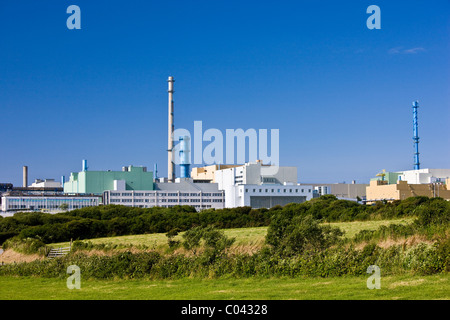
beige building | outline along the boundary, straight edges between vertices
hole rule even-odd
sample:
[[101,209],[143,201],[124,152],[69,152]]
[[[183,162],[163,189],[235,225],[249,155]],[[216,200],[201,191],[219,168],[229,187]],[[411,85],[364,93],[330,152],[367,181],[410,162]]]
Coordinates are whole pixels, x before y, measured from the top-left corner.
[[434,197],[440,197],[450,201],[450,190],[448,190],[450,179],[446,179],[446,184],[442,183],[414,184],[410,184],[406,181],[399,180],[396,184],[388,184],[387,181],[378,181],[374,180],[370,181],[370,185],[366,189],[366,198],[368,203],[372,203],[376,201],[386,200],[390,201],[395,200],[403,200],[409,197],[421,196]]
[[215,178],[214,176],[216,171],[219,170],[241,166],[243,165],[210,165],[208,166],[200,167],[196,167],[192,168],[191,173],[191,178],[196,182],[207,182],[216,183]]

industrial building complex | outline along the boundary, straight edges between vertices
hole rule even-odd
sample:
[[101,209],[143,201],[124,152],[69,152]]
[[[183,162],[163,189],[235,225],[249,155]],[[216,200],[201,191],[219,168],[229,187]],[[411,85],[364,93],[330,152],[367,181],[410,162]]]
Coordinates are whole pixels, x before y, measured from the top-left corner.
[[[143,208],[190,205],[197,210],[231,208],[245,206],[256,208],[269,208],[290,203],[301,203],[330,193],[341,199],[347,199],[369,204],[384,200],[388,201],[399,200],[414,196],[441,197],[450,201],[450,169],[421,169],[419,160],[418,109],[419,105],[417,101],[413,102],[414,170],[388,172],[384,170],[371,179],[369,184],[345,183],[298,183],[297,167],[289,166],[277,166],[275,170],[270,170],[272,165],[255,160],[240,164],[216,164],[191,168],[190,159],[190,141],[188,136],[179,137],[179,162],[175,164],[174,129],[174,77],[168,77],[168,167],[167,177],[157,178],[156,163],[153,173],[144,166],[123,166],[120,171],[97,171],[88,169],[87,160],[82,160],[82,167],[80,172],[71,172],[67,182],[63,176],[60,182],[50,179],[37,179],[29,186],[28,179],[28,166],[23,166],[23,186],[15,187],[10,183],[0,183],[1,207],[3,214],[12,214],[18,211],[36,211],[55,212],[102,205],[120,205]],[[176,176],[176,166],[179,166],[180,176]]]

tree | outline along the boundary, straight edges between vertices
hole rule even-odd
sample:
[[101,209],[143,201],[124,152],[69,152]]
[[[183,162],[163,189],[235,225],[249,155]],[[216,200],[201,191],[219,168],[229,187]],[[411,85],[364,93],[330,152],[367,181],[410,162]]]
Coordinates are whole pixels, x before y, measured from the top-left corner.
[[273,219],[269,226],[265,241],[274,248],[278,253],[285,255],[294,255],[302,252],[306,250],[320,250],[328,247],[335,243],[343,233],[340,229],[329,227],[331,226],[320,226],[318,220],[314,219],[312,215],[301,215],[293,216],[292,218],[279,215]]
[[174,228],[176,229],[171,229],[170,231],[166,233],[166,237],[168,238],[168,244],[169,248],[174,249],[172,248],[176,248],[179,246],[180,242],[179,240],[173,240],[179,233],[180,229],[178,228]]
[[195,255],[200,244],[200,243],[203,238],[204,250],[204,257],[208,263],[213,262],[216,258],[224,253],[226,249],[230,247],[234,242],[236,238],[229,238],[225,235],[223,231],[217,229],[212,225],[205,227],[200,226],[187,230],[183,235],[183,244],[184,248],[188,250],[192,250]]

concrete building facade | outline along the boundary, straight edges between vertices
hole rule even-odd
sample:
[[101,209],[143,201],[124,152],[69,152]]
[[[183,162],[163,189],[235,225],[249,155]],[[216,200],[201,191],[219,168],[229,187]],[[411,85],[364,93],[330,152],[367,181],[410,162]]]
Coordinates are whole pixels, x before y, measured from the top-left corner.
[[367,200],[368,203],[372,203],[376,201],[385,200],[391,201],[394,200],[402,200],[407,198],[416,196],[439,197],[450,200],[450,192],[449,188],[450,178],[450,169],[418,169],[416,170],[411,170],[396,172],[397,179],[387,179],[379,176],[370,180],[370,185],[366,188]]
[[450,201],[450,190],[448,190],[448,184],[437,183],[429,184],[410,184],[406,181],[399,181],[395,184],[388,184],[382,181],[371,181],[369,187],[367,187],[367,203],[373,203],[377,201],[388,200],[386,201],[403,200],[409,197],[421,196],[434,197],[440,197]]
[[253,208],[270,208],[277,205],[285,205],[289,203],[300,203],[312,199],[313,191],[311,186],[299,186],[297,183],[297,167],[276,167],[264,165],[261,161],[247,163],[243,165],[222,166],[209,166],[201,168],[195,168],[191,175],[194,180],[207,182],[212,181],[216,182],[219,190],[223,190],[225,195],[225,207],[229,208],[245,206],[250,206]]
[[225,193],[225,206],[230,208],[234,207],[249,206],[253,208],[270,208],[277,205],[283,206],[290,203],[301,203],[313,198],[313,192],[311,186],[307,187],[294,184],[289,185],[265,184],[243,184],[241,185],[226,186]]
[[192,206],[198,211],[211,208],[220,209],[225,208],[225,194],[223,190],[219,190],[217,184],[213,183],[194,183],[193,180],[188,178],[184,179],[177,178],[174,182],[156,182],[154,190],[108,190],[103,193],[103,198],[104,204],[115,204],[134,207],[147,208],[158,206],[163,207],[172,207],[178,205],[187,205]]
[[43,179],[45,180],[39,179],[37,179],[28,187],[33,188],[60,188],[62,187],[60,182],[58,182],[53,179]]
[[366,188],[369,184],[345,183],[335,183],[325,184],[311,183],[315,191],[315,196],[319,197],[323,195],[330,194],[335,196],[340,199],[356,200],[359,198],[363,201],[366,197]]
[[94,206],[98,206],[101,202],[101,197],[95,196],[70,196],[66,195],[62,196],[52,195],[54,196],[47,195],[43,196],[39,195],[23,195],[19,196],[15,195],[2,195],[1,208],[3,212],[16,211],[22,211],[26,210],[33,211],[58,211],[64,203],[67,207],[66,210],[70,210]]

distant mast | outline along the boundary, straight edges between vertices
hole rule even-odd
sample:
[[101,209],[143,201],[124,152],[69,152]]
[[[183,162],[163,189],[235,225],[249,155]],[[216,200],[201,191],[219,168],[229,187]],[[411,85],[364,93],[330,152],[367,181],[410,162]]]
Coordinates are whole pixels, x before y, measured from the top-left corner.
[[419,153],[419,148],[418,123],[418,109],[419,105],[418,101],[414,101],[412,104],[413,108],[413,131],[414,151],[414,168],[415,170],[419,170],[420,168]]

